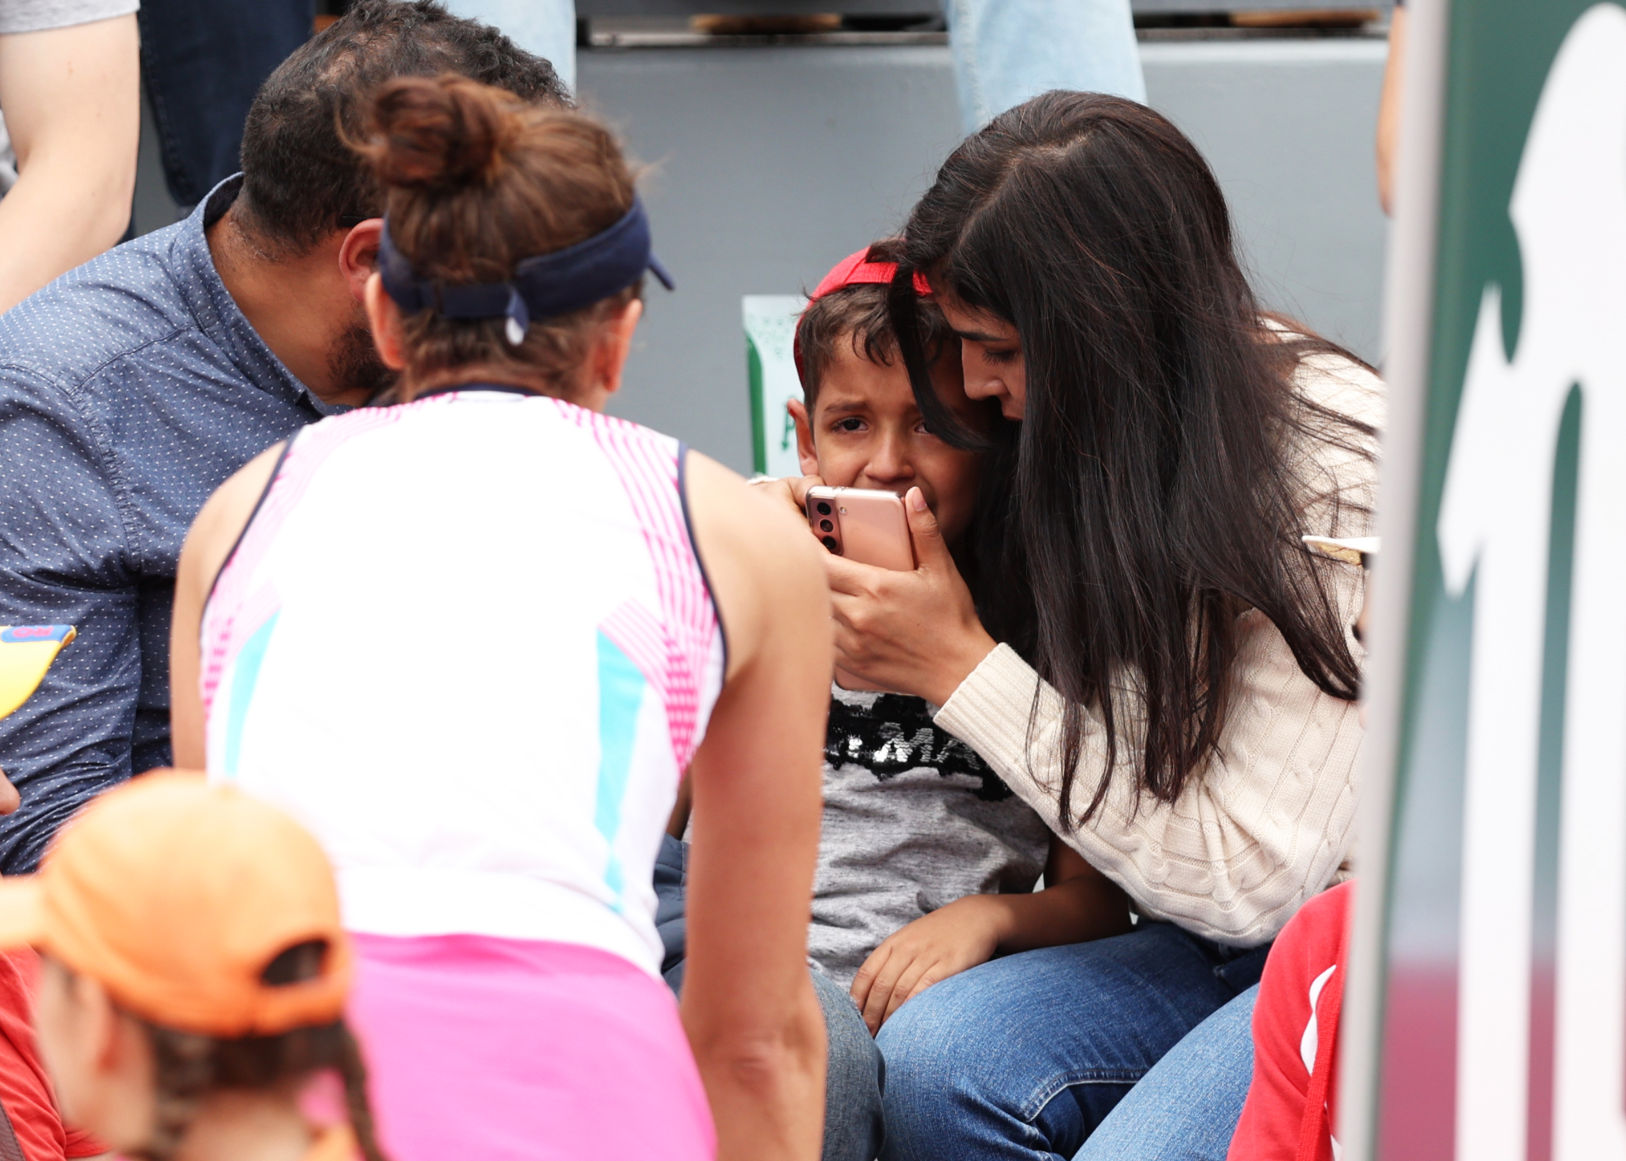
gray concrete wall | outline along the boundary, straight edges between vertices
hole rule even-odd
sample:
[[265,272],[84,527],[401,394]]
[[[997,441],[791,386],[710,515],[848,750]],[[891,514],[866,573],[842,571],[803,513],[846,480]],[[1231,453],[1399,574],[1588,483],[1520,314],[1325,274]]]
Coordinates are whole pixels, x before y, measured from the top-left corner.
[[792,293],[813,287],[834,262],[870,240],[894,232],[958,137],[956,108],[947,48],[794,46],[583,52],[577,62],[583,103],[618,126],[638,159],[653,166],[644,186],[654,225],[657,250],[678,281],[674,294],[651,286],[646,317],[615,412],[680,437],[737,470],[751,469],[751,447],[740,298],[746,294]]
[[1142,44],[1149,101],[1184,130],[1205,153],[1223,185],[1258,289],[1269,305],[1299,317],[1373,361],[1380,357],[1380,316],[1386,225],[1376,194],[1374,138],[1386,42],[1333,39]]
[[[739,49],[647,49],[583,52],[578,64],[584,104],[619,127],[637,158],[652,166],[645,185],[660,252],[680,283],[676,294],[651,289],[647,317],[615,412],[673,434],[741,471],[750,469],[750,439],[739,301],[743,294],[790,293],[812,286],[835,261],[870,239],[894,232],[958,137],[950,61],[946,48],[787,46]],[[1157,42],[1142,45],[1150,101],[1190,134],[1211,160],[1230,199],[1248,260],[1268,305],[1294,313],[1370,358],[1377,358],[1384,228],[1375,195],[1372,144],[1384,51],[1381,40],[1296,40]]]
[[[660,252],[680,283],[674,295],[654,287],[617,413],[671,433],[740,470],[749,470],[751,453],[740,303],[744,294],[792,293],[814,285],[832,263],[867,241],[895,231],[959,136],[949,56],[945,47],[785,47],[585,50],[578,59],[583,103],[619,127],[635,157],[650,167],[644,184]],[[1372,360],[1377,358],[1385,224],[1376,204],[1372,144],[1385,44],[1369,39],[1143,42],[1142,50],[1150,101],[1190,134],[1211,160],[1231,202],[1247,261],[1268,304],[1299,316]],[[145,117],[135,214],[139,232],[170,223],[176,211],[163,186],[150,117]]]

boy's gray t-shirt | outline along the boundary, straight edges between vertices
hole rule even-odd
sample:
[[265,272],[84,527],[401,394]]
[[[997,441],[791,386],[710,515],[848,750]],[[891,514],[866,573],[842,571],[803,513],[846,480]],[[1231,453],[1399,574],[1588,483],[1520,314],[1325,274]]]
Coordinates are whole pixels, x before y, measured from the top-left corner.
[[883,940],[913,920],[968,894],[1030,892],[1045,867],[1049,829],[969,746],[932,724],[930,704],[917,697],[833,689],[825,754],[823,823],[809,937],[809,958],[830,976],[848,986],[860,966]]
[[0,0],[0,35],[50,30],[100,21],[134,13],[139,10],[139,0]]

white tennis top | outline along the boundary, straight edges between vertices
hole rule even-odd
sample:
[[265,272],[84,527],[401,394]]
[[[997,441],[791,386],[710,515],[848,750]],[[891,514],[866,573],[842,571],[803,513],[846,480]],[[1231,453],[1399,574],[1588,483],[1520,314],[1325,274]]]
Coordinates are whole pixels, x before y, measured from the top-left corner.
[[296,434],[212,593],[203,615],[201,688],[207,713],[208,771],[286,808],[315,832],[335,864],[348,928],[399,936],[466,933],[595,945],[657,973],[662,949],[654,927],[653,861],[680,782],[719,693],[724,665],[721,627],[687,525],[680,444],[635,425],[512,389],[473,388],[327,419]]

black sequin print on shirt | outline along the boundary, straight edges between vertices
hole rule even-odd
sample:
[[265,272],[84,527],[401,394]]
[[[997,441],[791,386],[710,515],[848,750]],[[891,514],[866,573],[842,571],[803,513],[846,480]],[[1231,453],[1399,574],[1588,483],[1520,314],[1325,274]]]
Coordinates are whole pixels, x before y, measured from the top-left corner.
[[882,782],[911,769],[934,768],[940,776],[968,775],[982,782],[974,795],[984,801],[1003,801],[1013,793],[972,748],[933,724],[924,699],[896,694],[879,694],[868,707],[834,698],[830,704],[825,757],[834,766],[854,764],[868,768]]

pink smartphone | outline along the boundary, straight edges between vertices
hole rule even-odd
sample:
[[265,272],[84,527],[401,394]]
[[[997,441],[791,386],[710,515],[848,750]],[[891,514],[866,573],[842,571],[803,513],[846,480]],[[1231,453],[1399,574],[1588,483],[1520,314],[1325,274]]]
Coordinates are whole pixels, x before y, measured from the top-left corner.
[[916,567],[903,501],[892,492],[842,487],[814,486],[806,493],[806,510],[810,525],[827,549],[833,553],[861,563],[898,571],[911,571]]
[[[869,565],[899,571],[912,571],[916,566],[902,499],[890,492],[842,487],[815,486],[807,491],[806,508],[811,528],[830,552]],[[882,687],[867,682],[837,667],[835,671],[836,682],[843,690],[884,691]]]

